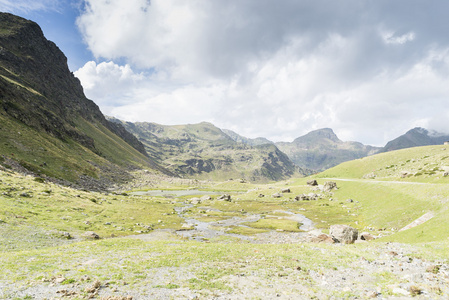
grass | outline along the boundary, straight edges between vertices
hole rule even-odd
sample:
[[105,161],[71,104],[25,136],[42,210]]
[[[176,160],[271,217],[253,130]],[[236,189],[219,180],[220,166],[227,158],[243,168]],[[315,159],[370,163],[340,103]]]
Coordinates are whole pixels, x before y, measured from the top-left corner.
[[[357,262],[362,260],[375,261],[389,242],[408,243],[410,257],[431,261],[445,261],[449,255],[449,222],[447,207],[449,196],[449,185],[434,182],[423,182],[363,179],[355,177],[344,178],[349,173],[335,174],[338,189],[326,194],[306,185],[307,177],[264,185],[228,181],[223,183],[192,181],[188,184],[175,182],[173,188],[200,188],[204,190],[227,190],[232,196],[231,201],[209,200],[191,207],[185,213],[187,217],[209,222],[256,214],[263,217],[256,222],[249,222],[244,226],[219,227],[229,233],[249,236],[273,230],[299,232],[299,222],[288,219],[292,213],[303,214],[314,222],[315,226],[326,232],[331,224],[347,224],[383,237],[373,242],[341,247],[317,244],[250,244],[230,236],[215,238],[207,242],[184,240],[174,236],[158,238],[157,233],[150,240],[130,239],[125,236],[146,233],[153,234],[153,229],[180,229],[184,220],[173,210],[188,203],[190,196],[174,198],[152,197],[86,192],[63,187],[30,177],[18,175],[8,170],[0,172],[0,245],[0,268],[7,271],[0,273],[0,282],[15,282],[24,285],[36,285],[45,280],[61,276],[65,278],[64,285],[70,286],[79,282],[84,275],[105,282],[122,290],[145,290],[145,286],[163,290],[191,289],[211,293],[215,291],[229,292],[237,288],[232,278],[251,278],[255,276],[266,284],[274,279],[277,284],[294,277],[313,295],[316,284],[311,274],[332,272],[346,268],[357,270]],[[401,279],[385,269],[372,275],[369,285],[382,287],[384,294],[392,294],[390,286],[401,283]],[[408,231],[396,231],[429,211],[434,213],[434,218]],[[318,201],[295,201],[295,194],[319,193]],[[87,231],[93,231],[102,236],[101,240],[88,240],[82,236]],[[292,191],[279,198],[270,197],[287,187]],[[322,174],[316,177],[320,185],[329,180]],[[170,186],[167,180],[152,189]],[[337,292],[344,297],[353,295],[343,291]],[[344,165],[332,171],[347,170]],[[63,232],[68,232],[74,238],[70,239]]]

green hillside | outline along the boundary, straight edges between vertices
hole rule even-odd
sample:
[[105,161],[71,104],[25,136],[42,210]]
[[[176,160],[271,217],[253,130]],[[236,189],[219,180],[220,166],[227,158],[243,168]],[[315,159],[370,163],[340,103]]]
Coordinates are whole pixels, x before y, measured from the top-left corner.
[[[449,150],[446,146],[440,145],[404,149],[380,154],[344,163],[316,175],[317,179],[327,180],[331,178],[336,181],[341,188],[334,194],[343,199],[347,198],[357,199],[364,208],[360,211],[359,222],[368,227],[385,228],[390,231],[390,235],[382,240],[409,242],[423,242],[445,240],[449,237],[449,213],[447,205],[449,198],[449,160]],[[423,224],[401,232],[396,231],[427,213],[434,214],[433,218]]]
[[0,46],[1,50],[0,61],[0,154],[6,166],[67,184],[69,182],[90,189],[104,189],[110,185],[131,179],[128,171],[137,168],[144,168],[168,173],[149,158],[142,144],[121,126],[107,121],[95,103],[86,98],[79,80],[67,68],[67,59],[54,43],[46,40],[39,26],[35,23],[7,13],[0,13]]
[[422,182],[449,183],[449,177],[445,178],[445,173],[449,171],[449,147],[442,145],[429,146],[409,148],[375,155],[359,159],[344,163],[320,173],[319,177],[356,178],[360,178],[384,180],[392,180]]

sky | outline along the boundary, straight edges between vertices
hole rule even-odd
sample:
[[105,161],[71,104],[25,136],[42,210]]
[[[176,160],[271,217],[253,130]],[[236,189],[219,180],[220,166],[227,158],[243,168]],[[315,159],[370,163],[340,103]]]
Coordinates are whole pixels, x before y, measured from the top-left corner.
[[167,125],[208,122],[250,138],[265,137],[273,141],[290,141],[311,131],[322,128],[332,128],[341,140],[381,146],[416,126],[448,133],[449,105],[449,0],[339,0],[100,0],[0,0],[0,11],[9,12],[37,22],[42,28],[46,38],[55,42],[68,58],[69,69],[81,80],[86,96],[98,105],[104,114],[133,122],[154,122]]

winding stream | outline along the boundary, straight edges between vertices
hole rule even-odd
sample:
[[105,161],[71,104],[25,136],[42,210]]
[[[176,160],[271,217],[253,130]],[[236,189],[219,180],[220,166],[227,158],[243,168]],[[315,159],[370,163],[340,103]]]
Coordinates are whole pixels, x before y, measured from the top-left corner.
[[[185,204],[184,206],[175,208],[175,210],[180,217],[184,219],[186,226],[186,230],[180,230],[176,231],[177,234],[183,237],[195,240],[202,241],[221,236],[225,236],[237,238],[248,241],[252,241],[256,238],[253,236],[248,236],[240,234],[229,233],[227,232],[232,227],[249,227],[242,223],[256,222],[263,217],[259,214],[251,214],[241,217],[233,217],[228,219],[212,222],[205,222],[197,220],[193,218],[189,218],[184,214],[194,205],[190,204]],[[289,215],[281,218],[292,220],[302,224],[300,229],[306,232],[313,229],[313,224],[311,220],[300,214],[296,214],[289,211],[277,210],[272,213],[283,213]],[[213,210],[220,211],[217,208]],[[203,209],[209,209],[208,207]]]

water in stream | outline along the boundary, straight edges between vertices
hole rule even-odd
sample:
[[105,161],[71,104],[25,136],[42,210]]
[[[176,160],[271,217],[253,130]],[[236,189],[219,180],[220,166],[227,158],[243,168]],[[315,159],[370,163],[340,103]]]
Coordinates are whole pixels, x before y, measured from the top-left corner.
[[[237,238],[247,241],[253,241],[256,237],[230,233],[227,232],[228,228],[237,227],[249,227],[242,223],[255,222],[259,220],[263,217],[258,214],[250,214],[240,217],[234,217],[224,220],[213,222],[204,222],[191,218],[185,216],[185,212],[194,206],[191,204],[187,204],[184,206],[175,208],[175,210],[179,216],[183,218],[187,226],[191,228],[190,230],[181,230],[177,231],[177,234],[183,237],[196,240],[202,241],[221,236],[225,236]],[[299,223],[302,223],[301,230],[308,231],[313,230],[313,222],[301,214],[296,214],[292,212],[279,210],[273,212],[276,213],[280,213],[289,214],[284,219],[294,220]],[[303,233],[295,233],[299,235]]]

